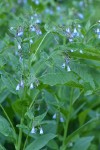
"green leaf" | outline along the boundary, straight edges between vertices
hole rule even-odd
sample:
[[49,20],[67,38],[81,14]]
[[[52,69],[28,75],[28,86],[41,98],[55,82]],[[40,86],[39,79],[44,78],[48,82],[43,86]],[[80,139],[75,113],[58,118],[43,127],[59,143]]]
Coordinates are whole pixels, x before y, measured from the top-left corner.
[[45,33],[47,34],[41,36],[31,47],[31,51],[34,52],[35,52],[35,55],[40,49],[42,45],[42,49],[43,48],[43,44],[47,36],[50,32]]
[[92,136],[88,137],[83,137],[79,139],[78,138],[73,148],[71,149],[74,150],[78,150],[82,149],[83,150],[87,150],[88,149],[90,145],[92,140],[93,140],[94,137]]
[[0,150],[6,150],[5,147],[3,147],[0,143]]
[[58,150],[58,146],[56,142],[57,141],[52,140],[46,145],[53,150],[54,148],[54,150]]
[[63,72],[61,73],[49,73],[44,75],[39,78],[39,80],[43,82],[45,84],[49,84],[47,85],[53,86],[59,84],[66,84],[70,86],[77,86],[75,87],[80,86],[81,88],[81,86],[78,82],[78,78],[77,80],[78,77],[72,72]]
[[14,112],[22,116],[23,115],[24,115],[27,110],[28,106],[29,108],[30,101],[28,100],[19,100],[15,101],[12,105],[12,109],[13,107]]
[[74,92],[72,100],[73,98],[72,102],[73,100],[73,104],[77,101],[83,91],[80,91],[80,89],[75,89]]
[[76,73],[77,73],[78,77],[79,75],[83,81],[89,83],[92,88],[95,88],[95,86],[93,78],[89,71],[87,66],[82,64],[74,63],[72,63],[71,66],[72,70]]
[[46,111],[44,114],[43,112],[43,114],[38,116],[34,118],[33,123],[34,126],[36,126],[40,124],[41,124],[41,122],[45,117],[47,113]]
[[8,90],[2,90],[4,91],[0,92],[0,103],[2,103],[7,97],[10,93]]
[[30,144],[30,145],[27,146],[25,150],[34,150],[32,149],[36,150],[39,150],[45,146],[45,144],[46,146],[48,142],[56,137],[56,135],[49,133],[50,134],[46,134],[41,136]]
[[2,75],[1,77],[1,81],[2,80],[4,84],[10,92],[16,94],[15,88],[16,90],[15,84],[16,86],[15,81],[13,78],[13,77],[8,76],[5,72],[5,76]]
[[83,111],[79,114],[79,120],[80,126],[83,125],[86,119],[88,112],[90,112],[90,109],[89,108]]
[[83,129],[93,123],[95,123],[100,122],[99,118],[95,118],[90,120],[79,128],[67,137],[66,142],[67,143],[73,139],[75,135],[76,135],[83,131]]
[[91,24],[89,19],[87,23],[85,26],[86,31],[87,31],[91,28],[90,27]]
[[4,117],[0,116],[0,134],[1,132],[4,136],[9,137],[13,137],[14,134],[12,128],[11,128],[9,123]]

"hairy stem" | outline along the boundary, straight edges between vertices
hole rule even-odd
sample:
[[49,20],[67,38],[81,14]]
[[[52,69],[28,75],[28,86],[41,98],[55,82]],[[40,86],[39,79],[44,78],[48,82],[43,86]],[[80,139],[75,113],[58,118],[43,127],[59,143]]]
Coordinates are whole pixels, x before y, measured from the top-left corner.
[[66,150],[66,139],[68,132],[68,128],[70,120],[72,109],[72,103],[73,91],[73,87],[71,90],[70,99],[70,103],[69,110],[68,117],[65,124],[64,129],[64,134],[63,138],[62,149],[65,150]]
[[[20,150],[21,149],[21,145],[22,135],[22,128],[20,128],[19,131],[18,141],[17,150]],[[22,116],[20,123],[21,126],[23,123],[23,118]]]

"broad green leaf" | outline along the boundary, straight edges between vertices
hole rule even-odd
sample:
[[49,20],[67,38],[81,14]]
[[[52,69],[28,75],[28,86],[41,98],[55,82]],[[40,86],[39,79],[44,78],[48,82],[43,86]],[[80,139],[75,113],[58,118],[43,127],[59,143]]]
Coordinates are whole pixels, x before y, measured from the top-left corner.
[[86,31],[88,31],[89,30],[91,25],[90,20],[88,20],[87,24],[85,26]]
[[57,124],[55,120],[49,121],[50,120],[45,120],[42,122],[43,124],[44,133],[49,134],[49,133],[56,134],[57,128]]
[[7,97],[10,93],[8,90],[2,90],[4,91],[0,92],[0,103],[2,103]]
[[36,54],[40,49],[42,45],[43,47],[43,44],[47,36],[50,32],[45,33],[47,34],[41,36],[31,47],[31,52],[34,52]]
[[12,109],[13,107],[14,112],[22,116],[23,115],[24,115],[28,108],[30,103],[31,102],[27,99],[28,100],[16,100],[12,105]]
[[76,135],[80,133],[80,131],[81,133],[83,129],[93,123],[97,123],[100,122],[99,118],[94,118],[96,119],[92,119],[90,120],[86,123],[80,127],[75,131],[67,137],[66,142],[67,143],[71,141],[74,137]]
[[87,115],[90,110],[89,108],[83,111],[79,114],[79,120],[80,126],[83,125],[86,119]]
[[4,77],[2,74],[1,79],[2,80],[4,84],[10,92],[16,94],[16,90],[15,92],[16,88],[15,85],[17,85],[13,83],[15,83],[15,80],[6,74]]
[[72,99],[73,103],[72,101],[73,105],[78,99],[82,93],[84,91],[80,91],[80,89],[75,89],[73,95],[73,101]]
[[4,117],[0,116],[0,134],[1,132],[4,136],[9,137],[16,138],[14,137],[14,133],[12,129],[13,128],[11,128],[9,123]]
[[0,143],[0,150],[6,150],[5,147],[3,147]]
[[74,63],[71,64],[72,70],[76,73],[78,74],[76,75],[79,75],[83,81],[84,82],[86,82],[90,84],[92,88],[95,88],[95,86],[93,78],[91,74],[90,74],[88,69],[86,65],[85,65]]
[[36,150],[39,150],[45,146],[46,146],[48,142],[56,137],[56,135],[49,133],[50,134],[46,134],[41,136],[34,141],[29,145],[27,146],[25,150],[34,150],[32,149]]
[[88,49],[87,53],[84,49],[83,51],[83,54],[82,54],[78,51],[71,53],[72,58],[73,57],[85,59],[91,60],[95,60],[100,61],[100,56],[95,52],[96,53],[90,52]]
[[5,61],[4,56],[0,55],[0,68],[2,68],[6,63],[6,59]]
[[42,120],[44,119],[47,113],[47,112],[44,113],[34,118],[33,123],[34,126],[40,125]]
[[57,141],[52,140],[46,145],[53,150],[58,150],[58,146],[56,142]]
[[88,137],[83,137],[79,139],[78,138],[75,144],[72,149],[73,150],[80,150],[80,149],[84,150],[88,150],[89,146],[90,146],[91,142],[92,141],[94,137],[92,136]]
[[70,86],[73,86],[71,85],[78,87],[76,86],[81,86],[78,82],[78,77],[72,72],[63,72],[61,73],[49,73],[44,75],[39,78],[39,80],[43,82],[45,84],[49,84],[47,85],[53,86],[59,84],[66,84]]

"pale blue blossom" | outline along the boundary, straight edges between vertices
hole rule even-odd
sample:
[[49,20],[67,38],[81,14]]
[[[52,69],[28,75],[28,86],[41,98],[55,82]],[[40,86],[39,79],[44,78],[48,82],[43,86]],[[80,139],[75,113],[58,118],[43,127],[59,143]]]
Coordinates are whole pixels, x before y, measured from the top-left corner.
[[52,118],[55,119],[56,119],[56,113],[55,113]]
[[43,131],[43,129],[44,128],[40,127],[40,134],[41,134],[45,133]]
[[33,134],[37,133],[36,132],[36,130],[34,126],[33,125],[31,132]]
[[67,71],[70,72],[71,70],[69,66],[67,66]]
[[19,83],[16,87],[16,91],[19,91],[20,87]]
[[30,84],[30,89],[33,89],[34,87],[33,83]]

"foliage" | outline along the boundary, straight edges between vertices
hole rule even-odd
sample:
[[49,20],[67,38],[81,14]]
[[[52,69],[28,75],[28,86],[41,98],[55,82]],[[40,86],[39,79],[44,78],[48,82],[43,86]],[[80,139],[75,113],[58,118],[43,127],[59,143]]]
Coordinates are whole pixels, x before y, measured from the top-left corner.
[[100,80],[99,76],[100,72],[100,18],[99,8],[100,2],[91,0],[65,0],[67,1],[61,0],[18,0],[14,1],[10,0],[0,0],[0,77],[0,150],[41,150],[95,150],[99,149],[100,141],[99,133],[100,125],[100,103],[99,99],[100,87]]

